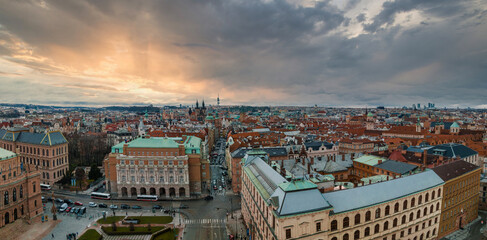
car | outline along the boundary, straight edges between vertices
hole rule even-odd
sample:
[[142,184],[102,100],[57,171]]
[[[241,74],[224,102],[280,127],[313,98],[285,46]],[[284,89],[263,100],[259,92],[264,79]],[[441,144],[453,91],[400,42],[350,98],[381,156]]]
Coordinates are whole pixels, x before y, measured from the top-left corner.
[[74,205],[80,206],[84,206],[82,205],[84,204],[78,201],[77,201],[73,203],[75,204]]
[[213,188],[215,190],[217,190],[218,189],[216,185],[214,185]]
[[123,209],[130,209],[130,206],[126,204],[121,204],[120,208]]
[[74,202],[73,201],[69,199],[65,199],[64,202],[65,203],[66,203],[70,205],[74,204]]
[[68,204],[64,203],[63,203],[59,209],[59,212],[63,212],[66,211],[67,207],[68,209]]
[[69,212],[70,212],[72,208],[73,207],[69,207],[64,211]]
[[118,209],[118,206],[113,204],[111,206],[110,204],[110,209]]
[[42,196],[41,199],[41,200],[43,203],[47,202],[47,199],[46,198]]
[[63,204],[64,202],[64,200],[59,198],[58,197],[55,201],[57,203],[59,203]]
[[209,195],[207,196],[203,199],[208,201],[209,200],[213,200],[213,196]]
[[223,189],[222,186],[218,186],[220,187],[217,189],[221,191]]
[[74,207],[70,209],[70,213],[74,213],[75,209],[75,207]]
[[180,205],[179,209],[187,209],[190,207],[187,205],[184,204]]
[[158,205],[153,205],[152,209],[162,209],[162,206]]
[[107,204],[101,203],[97,205],[99,206],[97,207],[102,208],[107,208],[108,207]]
[[79,214],[81,215],[86,213],[86,207],[81,207],[78,213]]
[[73,209],[75,209],[74,212],[75,214],[79,214],[78,213],[80,209],[76,207]]
[[89,206],[92,207],[97,207],[97,204],[93,202],[89,202]]
[[138,205],[134,205],[133,204],[132,209],[142,209],[142,207]]

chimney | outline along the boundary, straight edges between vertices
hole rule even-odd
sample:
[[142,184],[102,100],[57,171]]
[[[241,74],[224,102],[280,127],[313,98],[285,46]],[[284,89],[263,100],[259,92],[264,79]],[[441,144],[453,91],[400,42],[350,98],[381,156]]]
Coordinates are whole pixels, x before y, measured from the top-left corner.
[[382,160],[378,160],[378,164],[381,164],[382,162]]

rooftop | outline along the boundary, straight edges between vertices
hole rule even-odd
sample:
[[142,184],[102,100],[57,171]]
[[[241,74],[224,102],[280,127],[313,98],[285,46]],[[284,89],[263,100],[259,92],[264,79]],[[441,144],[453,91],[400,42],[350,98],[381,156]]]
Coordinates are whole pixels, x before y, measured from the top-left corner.
[[0,160],[4,160],[12,158],[16,156],[16,153],[12,152],[2,148],[0,148]]
[[408,164],[409,163],[400,162],[392,160],[388,160],[377,165],[375,165],[375,167],[389,171],[403,175],[413,171],[418,167],[416,165]]
[[385,162],[388,160],[386,159],[378,156],[370,155],[364,155],[362,156],[353,160],[356,162],[358,162],[360,163],[372,166],[379,164],[379,161]]
[[447,181],[455,178],[464,174],[475,170],[479,168],[478,166],[462,160],[458,160],[453,162],[441,165],[432,169],[439,177],[445,181]]

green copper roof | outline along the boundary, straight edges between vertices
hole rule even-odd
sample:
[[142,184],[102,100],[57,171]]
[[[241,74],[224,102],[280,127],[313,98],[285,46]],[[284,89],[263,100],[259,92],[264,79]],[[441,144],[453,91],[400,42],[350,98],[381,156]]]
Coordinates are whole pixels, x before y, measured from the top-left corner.
[[16,156],[16,153],[12,152],[2,148],[0,148],[0,160],[4,160],[9,159]]
[[457,122],[455,122],[449,127],[452,128],[460,128],[460,127]]
[[384,162],[388,160],[386,159],[381,157],[369,155],[364,155],[358,158],[353,160],[354,161],[364,164],[366,164],[372,166],[379,164],[379,160],[383,160],[381,161]]
[[133,148],[178,148],[179,144],[174,141],[178,138],[138,138],[128,143],[128,147]]
[[246,153],[249,155],[267,155],[267,152],[266,152],[261,149],[253,149],[249,151]]
[[294,191],[301,190],[317,188],[317,185],[309,181],[305,180],[295,180],[293,181],[287,182],[279,184],[279,186],[282,190],[286,192],[290,191]]
[[372,112],[370,112],[366,115],[369,117],[373,117],[374,115],[373,116]]

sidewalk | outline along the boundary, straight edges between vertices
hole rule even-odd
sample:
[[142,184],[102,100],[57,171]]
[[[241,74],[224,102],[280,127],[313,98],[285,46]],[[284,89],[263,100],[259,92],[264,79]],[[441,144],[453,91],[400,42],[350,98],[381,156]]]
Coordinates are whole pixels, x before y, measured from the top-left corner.
[[[235,238],[238,239],[246,239],[246,230],[240,210],[237,210],[233,212],[233,217],[232,219],[232,214],[229,214],[226,218],[226,228],[228,235],[232,235],[239,238]],[[240,238],[243,237],[245,238]]]

